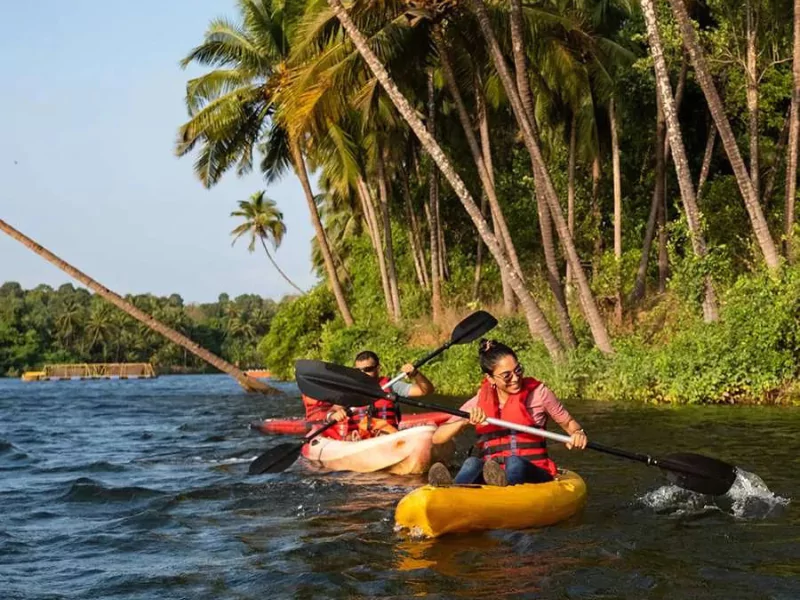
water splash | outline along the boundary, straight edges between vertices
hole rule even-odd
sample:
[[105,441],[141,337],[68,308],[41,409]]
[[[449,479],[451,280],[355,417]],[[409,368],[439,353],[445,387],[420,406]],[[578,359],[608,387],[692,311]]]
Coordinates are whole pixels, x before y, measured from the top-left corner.
[[737,519],[748,520],[766,519],[779,515],[791,500],[777,495],[771,491],[761,478],[752,473],[737,468],[737,476],[729,491],[723,496],[713,496],[700,494],[672,485],[666,485],[647,493],[638,499],[646,507],[656,512],[680,517],[685,516],[697,516],[714,512],[722,512],[730,515]]

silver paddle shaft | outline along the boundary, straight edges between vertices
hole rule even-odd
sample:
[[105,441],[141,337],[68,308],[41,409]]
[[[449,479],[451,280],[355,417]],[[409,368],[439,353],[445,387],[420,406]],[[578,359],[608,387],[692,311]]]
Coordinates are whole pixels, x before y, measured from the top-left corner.
[[490,417],[486,419],[486,423],[500,427],[519,431],[561,442],[568,443],[572,441],[571,436],[548,431],[547,430],[523,425]]

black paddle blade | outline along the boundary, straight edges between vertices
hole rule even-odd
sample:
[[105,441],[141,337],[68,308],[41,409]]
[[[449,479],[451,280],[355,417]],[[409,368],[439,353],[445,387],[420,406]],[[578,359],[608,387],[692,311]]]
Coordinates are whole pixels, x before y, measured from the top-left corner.
[[379,398],[384,398],[388,396],[381,388],[377,380],[356,369],[322,361],[308,360],[297,360],[295,367],[296,382],[301,392],[306,395],[315,399],[345,406],[362,406],[370,403]]
[[680,487],[703,494],[716,496],[726,494],[736,479],[736,470],[735,466],[717,459],[694,453],[674,453],[658,461],[657,465],[666,472],[666,476],[670,482]]
[[451,344],[459,344],[471,342],[492,329],[496,326],[498,322],[496,318],[486,311],[477,311],[464,319],[455,327],[451,335]]
[[259,456],[250,464],[248,471],[249,475],[257,475],[265,473],[276,473],[283,472],[295,462],[299,456],[304,443],[284,443],[272,448]]

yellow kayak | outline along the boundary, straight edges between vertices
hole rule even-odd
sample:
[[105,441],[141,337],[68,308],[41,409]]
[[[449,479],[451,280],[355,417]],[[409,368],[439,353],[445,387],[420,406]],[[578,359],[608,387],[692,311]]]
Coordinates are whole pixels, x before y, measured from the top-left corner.
[[567,519],[581,509],[586,499],[586,484],[579,475],[571,471],[560,471],[555,480],[547,483],[514,485],[503,487],[479,485],[453,485],[444,487],[424,486],[409,493],[398,504],[395,517],[396,528],[408,530],[414,535],[435,537],[452,532],[493,529],[518,529],[551,525]]

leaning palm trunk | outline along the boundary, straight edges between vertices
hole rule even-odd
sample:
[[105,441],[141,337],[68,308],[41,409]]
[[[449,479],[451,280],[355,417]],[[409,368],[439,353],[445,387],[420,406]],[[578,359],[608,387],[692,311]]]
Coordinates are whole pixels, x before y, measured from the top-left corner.
[[218,369],[232,376],[249,392],[257,391],[266,394],[283,394],[279,390],[248,376],[233,365],[203,348],[190,339],[146,314],[114,292],[103,286],[98,282],[58,257],[2,220],[0,220],[0,229],[19,242],[98,294],[104,299],[157,333],[187,350]]
[[574,273],[578,292],[583,311],[591,330],[595,343],[602,352],[613,353],[613,349],[609,335],[598,309],[594,298],[558,201],[552,181],[549,176],[538,144],[530,127],[510,73],[495,35],[483,0],[471,0],[475,10],[482,33],[489,46],[492,59],[523,135],[526,146],[535,166],[534,178],[541,178],[545,191],[543,195],[546,200],[564,251]]
[[702,164],[697,186],[697,197],[699,202],[701,197],[702,191],[708,178],[716,137],[716,129],[712,121],[710,125]]
[[[707,252],[702,231],[701,215],[697,205],[679,123],[677,117],[675,105],[656,21],[653,0],[642,0],[641,3],[656,74],[656,85],[661,98],[674,162],[694,253],[701,260],[706,257]],[[710,276],[706,276],[704,280],[705,294],[703,304],[704,321],[709,322],[718,320],[717,301]]]
[[780,257],[771,235],[758,197],[741,155],[720,97],[711,77],[704,55],[686,9],[682,0],[668,0],[681,31],[683,42],[689,54],[695,69],[696,77],[702,89],[732,168],[749,216],[754,234],[762,252],[766,265],[771,269],[777,269],[780,265]]
[[[564,289],[561,281],[553,236],[551,216],[544,197],[547,193],[542,177],[534,177],[537,208],[548,283],[555,300],[554,305],[564,345],[571,348],[578,344],[570,321]],[[538,145],[539,142],[535,119],[534,103],[527,74],[527,62],[523,46],[522,23],[522,9],[520,0],[511,0],[511,34],[517,90],[520,98],[525,117]],[[536,166],[532,159],[532,165],[535,174]]]
[[800,0],[795,0],[793,24],[794,29],[793,54],[793,88],[790,113],[789,138],[786,163],[785,212],[784,216],[785,254],[789,262],[793,262],[793,240],[797,174],[798,164],[798,152],[800,152],[800,6]]
[[261,242],[263,248],[268,258],[274,267],[283,278],[302,295],[305,295],[305,292],[294,283],[280,268],[269,251],[263,238],[259,238]]
[[354,321],[348,305],[340,282],[338,277],[330,248],[311,187],[299,142],[291,138],[289,145],[292,163],[295,171],[299,178],[305,195],[316,237],[322,254],[329,283],[336,299],[337,306],[346,326],[352,326]]
[[[435,139],[422,122],[403,94],[399,90],[380,61],[369,47],[363,35],[357,28],[344,8],[340,0],[327,0],[331,7],[358,51],[389,97],[448,181],[465,208],[493,256],[503,267],[509,271],[511,284],[521,303],[527,317],[531,333],[542,340],[553,359],[560,359],[563,355],[563,348],[549,326],[541,310],[527,291],[519,274],[504,255],[496,237],[492,233],[470,193]],[[432,79],[429,75],[429,93],[432,87]]]

